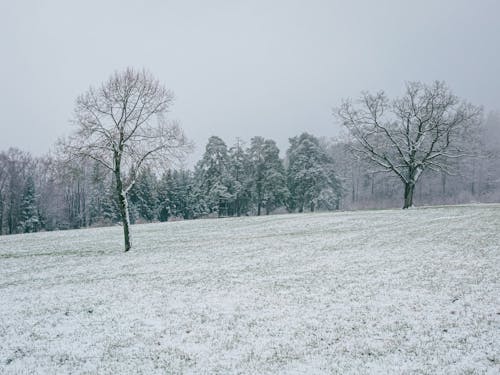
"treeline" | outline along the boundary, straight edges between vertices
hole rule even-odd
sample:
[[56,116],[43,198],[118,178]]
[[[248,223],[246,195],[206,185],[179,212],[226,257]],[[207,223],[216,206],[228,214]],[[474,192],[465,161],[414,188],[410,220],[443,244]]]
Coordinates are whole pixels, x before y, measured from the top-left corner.
[[[161,174],[147,168],[140,171],[135,184],[129,193],[131,221],[136,223],[201,218],[268,214],[272,213],[383,207],[399,207],[401,199],[401,182],[386,174],[377,172],[369,163],[353,156],[349,151],[349,143],[319,138],[307,133],[292,138],[283,158],[274,140],[254,137],[247,143],[240,140],[229,146],[220,138],[215,136],[209,139],[202,157],[193,169],[170,169]],[[90,161],[69,161],[65,158],[52,156],[36,157],[17,149],[0,152],[0,234],[8,234],[109,225],[120,222],[119,211],[114,192],[113,179],[109,172],[98,164]],[[500,201],[500,120],[498,114],[491,114],[483,124],[480,148],[475,155],[462,159],[454,166],[452,175],[431,171],[426,172],[416,190],[415,197],[417,204],[455,203]]]
[[[212,217],[268,214],[278,209],[299,212],[321,209],[339,209],[342,192],[341,184],[334,171],[334,161],[318,138],[305,133],[290,139],[291,143],[286,156],[286,168],[275,141],[258,137],[252,138],[247,146],[239,140],[229,148],[221,138],[214,136],[209,139],[202,158],[193,170],[171,169],[159,176],[147,167],[138,173],[135,184],[129,192],[129,206],[131,223]],[[69,162],[63,158],[50,157],[34,158],[28,153],[13,149],[0,153],[0,233],[7,234],[108,225],[120,222],[119,211],[114,192],[114,179],[100,164],[90,161]]]

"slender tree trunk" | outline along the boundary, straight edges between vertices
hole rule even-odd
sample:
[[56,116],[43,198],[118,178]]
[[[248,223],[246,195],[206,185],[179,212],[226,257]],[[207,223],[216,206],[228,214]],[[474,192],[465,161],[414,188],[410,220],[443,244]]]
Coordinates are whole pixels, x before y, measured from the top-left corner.
[[371,197],[373,200],[374,192],[374,183],[375,175],[373,172],[371,175]]
[[237,217],[240,217],[241,216],[240,199],[239,197],[238,197],[235,202],[235,207],[236,205],[235,209]]
[[474,158],[472,161],[472,171],[471,188],[471,195],[474,197],[476,193],[475,183],[476,175],[476,163]]
[[355,187],[356,187],[355,183],[354,168],[353,168],[351,173],[352,179],[352,200],[351,198],[352,203],[355,203],[356,201],[356,194]]
[[130,223],[129,215],[128,204],[127,198],[125,192],[121,191],[119,194],[119,198],[120,214],[121,212],[123,226],[124,236],[125,252],[129,251],[131,247],[131,243],[129,227]]
[[442,197],[446,196],[446,183],[447,179],[446,178],[446,174],[444,173],[442,173],[441,178]]
[[[259,216],[261,215],[262,203],[262,188],[260,182],[257,182],[256,188],[257,198],[257,216]],[[258,181],[260,181],[260,177],[258,177]]]
[[0,235],[4,234],[3,233],[3,213],[4,211],[3,206],[4,208],[3,201],[3,197],[1,193],[0,194]]
[[[8,222],[8,226],[9,234],[17,233],[15,231],[15,229],[16,225],[14,215],[14,208],[15,202],[13,197],[11,197],[9,207],[8,218],[7,216]],[[11,189],[11,195],[13,194]]]
[[311,202],[310,205],[310,212],[314,212],[315,208],[315,206],[314,202]]
[[129,232],[130,221],[129,216],[128,203],[125,191],[123,189],[123,185],[121,177],[119,166],[115,171],[116,185],[116,191],[118,198],[119,208],[122,220],[124,234],[124,238],[125,252],[129,251],[131,248],[130,230]]
[[406,209],[412,206],[413,204],[413,197],[415,185],[414,184],[414,183],[409,182],[411,183],[405,183],[404,200],[404,204],[403,209]]
[[81,204],[82,210],[82,218],[83,222],[82,223],[83,227],[87,227],[88,225],[87,214],[86,195],[86,191],[84,186],[82,189],[82,200]]

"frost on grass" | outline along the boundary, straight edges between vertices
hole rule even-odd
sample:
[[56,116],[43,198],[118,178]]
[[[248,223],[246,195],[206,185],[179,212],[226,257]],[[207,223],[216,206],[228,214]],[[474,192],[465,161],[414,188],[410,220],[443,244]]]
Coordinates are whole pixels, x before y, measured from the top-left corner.
[[458,373],[497,374],[500,369],[500,205],[478,205],[457,207],[300,215],[180,222],[133,226],[136,248],[129,255],[121,252],[121,227],[0,237],[0,373],[210,373],[283,374],[380,373]]

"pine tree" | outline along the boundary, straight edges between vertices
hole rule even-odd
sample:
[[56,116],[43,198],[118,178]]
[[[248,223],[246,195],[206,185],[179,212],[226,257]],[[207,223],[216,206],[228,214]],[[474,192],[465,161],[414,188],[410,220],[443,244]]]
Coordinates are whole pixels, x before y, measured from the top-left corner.
[[174,191],[176,203],[176,214],[184,219],[191,219],[199,216],[204,210],[200,211],[195,193],[194,179],[192,173],[186,170],[182,170],[174,172],[175,187]]
[[260,215],[262,207],[264,206],[268,215],[272,210],[280,205],[285,203],[285,201],[288,196],[288,190],[286,184],[286,176],[282,162],[279,157],[279,150],[276,144],[273,140],[266,140],[261,137],[253,137],[251,140],[251,145],[248,151],[251,164],[252,176],[252,199],[257,209],[257,215]]
[[288,184],[291,195],[290,197],[289,206],[292,210],[297,209],[302,213],[307,207],[312,213],[317,207],[327,209],[332,207],[338,208],[338,202],[340,198],[341,191],[340,184],[335,175],[333,161],[327,153],[321,147],[318,139],[308,133],[304,133],[299,136],[290,139],[290,146],[287,152],[288,162]]
[[171,192],[173,184],[172,171],[168,170],[167,172],[163,174],[159,182],[158,181],[157,195],[158,199],[157,202],[158,219],[162,222],[168,221],[172,214],[172,209]]
[[156,189],[156,177],[149,168],[144,168],[138,175],[135,183],[129,193],[130,201],[131,205],[130,209],[134,211],[131,216],[131,220],[140,218],[149,222],[153,221],[156,217],[156,208],[157,204]]
[[251,166],[248,155],[245,152],[243,148],[243,144],[240,139],[237,139],[236,143],[229,151],[229,174],[230,172],[232,182],[231,191],[234,197],[234,202],[232,212],[234,215],[239,216],[243,213],[248,212],[251,198],[251,172],[250,168]]
[[264,161],[262,190],[263,192],[263,200],[267,214],[268,214],[277,207],[284,205],[289,196],[289,193],[286,181],[286,175],[282,161],[279,156],[279,150],[274,140],[265,140],[262,151]]
[[92,167],[90,182],[89,216],[89,224],[90,226],[101,223],[104,219],[104,210],[106,195],[106,185],[107,177],[106,173],[103,169],[99,164],[100,163],[95,162]]
[[197,180],[199,184],[199,188],[208,207],[209,213],[216,214],[220,216],[227,214],[229,205],[234,198],[229,189],[233,182],[228,169],[229,160],[227,146],[221,138],[212,135],[208,141],[205,152],[196,169]]
[[252,200],[257,209],[257,215],[259,216],[261,213],[261,209],[263,201],[263,190],[264,168],[264,158],[263,153],[264,137],[256,136],[251,139],[251,143],[248,152],[251,165],[252,181]]
[[106,186],[104,195],[102,201],[101,199],[102,215],[105,223],[118,223],[120,220],[120,213],[119,209],[118,202],[115,195],[115,189],[114,185],[115,183],[114,179],[111,179],[110,183]]
[[35,185],[33,176],[30,174],[26,180],[22,198],[20,210],[21,214],[20,213],[19,231],[24,233],[37,232],[39,228],[39,217],[36,202]]

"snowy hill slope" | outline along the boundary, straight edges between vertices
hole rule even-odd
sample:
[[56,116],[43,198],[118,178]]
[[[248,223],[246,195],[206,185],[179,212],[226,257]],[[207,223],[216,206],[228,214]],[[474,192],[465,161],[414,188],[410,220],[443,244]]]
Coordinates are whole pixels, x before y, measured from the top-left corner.
[[130,253],[122,253],[121,227],[0,237],[0,373],[161,373],[329,374],[334,373],[499,373],[500,365],[500,205],[477,205],[406,210],[367,211],[191,221],[132,226],[134,247]]

